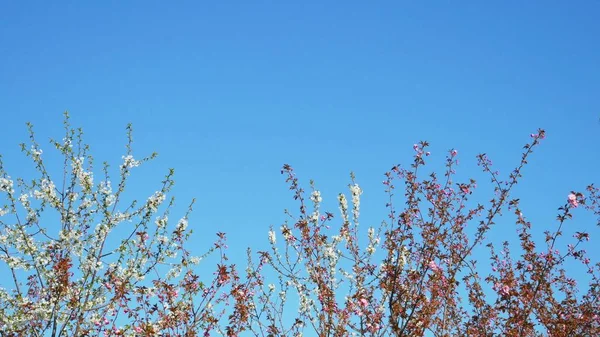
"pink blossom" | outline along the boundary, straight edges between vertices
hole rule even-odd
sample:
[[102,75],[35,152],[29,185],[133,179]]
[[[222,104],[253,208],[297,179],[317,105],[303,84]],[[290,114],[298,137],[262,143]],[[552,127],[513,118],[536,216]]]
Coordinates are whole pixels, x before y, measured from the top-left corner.
[[368,300],[364,299],[366,298],[361,298],[359,302],[360,302],[360,304],[364,307],[368,306],[369,304]]
[[455,149],[454,148],[451,152],[451,156],[453,157],[457,155],[458,151]]
[[439,266],[438,267],[436,263],[434,263],[436,262],[432,260],[431,262],[430,260],[428,267],[429,265],[429,267],[432,271],[436,272],[441,270]]
[[375,324],[367,323],[366,325],[368,330],[372,333],[374,333],[380,329],[380,325],[376,323]]
[[572,193],[568,195],[568,201],[571,206],[575,208],[578,207],[578,203],[577,196],[574,194]]
[[530,138],[539,139],[543,139],[545,138],[545,134],[543,131],[539,134],[534,134],[533,132],[530,136],[532,137]]
[[510,287],[507,285],[499,283],[495,283],[497,284],[494,284],[494,289],[498,291],[501,295],[506,296],[504,295],[509,295],[510,291]]

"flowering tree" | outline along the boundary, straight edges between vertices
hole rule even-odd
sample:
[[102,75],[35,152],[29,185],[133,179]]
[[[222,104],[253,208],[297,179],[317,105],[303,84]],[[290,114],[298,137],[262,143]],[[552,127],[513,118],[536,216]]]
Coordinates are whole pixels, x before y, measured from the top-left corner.
[[[213,275],[198,275],[192,269],[202,257],[191,257],[184,245],[192,231],[187,228],[190,209],[173,227],[167,220],[175,199],[167,200],[167,194],[173,185],[173,169],[168,173],[157,191],[144,201],[124,204],[124,192],[132,169],[154,158],[155,154],[140,160],[134,159],[132,151],[132,128],[127,126],[128,140],[115,189],[106,162],[103,167],[104,177],[98,181],[93,172],[93,159],[89,154],[89,147],[83,143],[81,130],[70,127],[68,114],[64,116],[65,137],[61,142],[50,140],[62,158],[63,171],[57,177],[50,173],[30,125],[30,145],[22,144],[22,150],[33,162],[40,176],[32,180],[11,179],[0,160],[0,270],[3,286],[12,281],[12,288],[0,288],[0,336],[195,336],[199,333],[209,334],[213,331],[223,331],[219,323],[225,312],[224,306],[236,281],[235,269],[226,262],[224,233],[219,233],[216,242],[204,255],[215,253],[219,262]],[[232,317],[227,323],[235,328],[236,322]]]
[[[579,206],[600,216],[600,191],[593,185],[588,186],[585,194],[572,191],[558,210],[556,229],[546,232],[542,247],[532,239],[532,227],[513,192],[529,157],[546,134],[540,129],[525,146],[519,165],[504,179],[492,169],[492,163],[485,154],[477,156],[479,166],[489,175],[495,193],[487,203],[474,203],[470,200],[477,185],[474,180],[463,182],[454,181],[458,153],[455,149],[449,152],[443,177],[432,173],[421,179],[429,152],[425,141],[414,145],[414,162],[407,169],[397,165],[385,174],[388,218],[381,226],[360,231],[359,224],[361,189],[352,176],[349,201],[344,193],[338,196],[340,216],[337,220],[332,213],[321,211],[322,196],[311,182],[311,191],[307,197],[292,168],[286,164],[282,170],[299,205],[299,212],[276,231],[269,231],[270,251],[260,252],[258,264],[248,269],[248,279],[254,279],[252,290],[244,292],[249,299],[248,329],[258,336],[300,336],[305,333],[318,336],[600,336],[600,263],[591,261],[582,247],[589,238],[588,232],[572,232],[572,242],[559,248],[559,238],[570,231],[565,226]],[[500,250],[486,236],[504,212],[514,215],[517,248],[504,241]],[[578,284],[565,267],[579,263],[588,274]],[[479,254],[487,248],[491,266],[488,275],[482,274],[488,264]],[[270,268],[278,277],[269,285],[264,268]],[[399,205],[396,194],[399,181],[403,190],[403,202]]]
[[[127,128],[128,142],[114,190],[108,165],[104,163],[102,180],[95,179],[89,147],[83,143],[81,131],[72,128],[65,113],[65,137],[61,142],[50,140],[63,160],[59,181],[42,159],[42,152],[30,125],[30,144],[21,146],[23,151],[33,162],[39,176],[33,180],[11,179],[0,161],[0,259],[1,287],[12,282],[11,288],[0,288],[0,336],[262,336],[586,336],[600,336],[600,262],[592,261],[584,249],[590,233],[570,231],[568,224],[576,211],[585,210],[600,218],[600,190],[592,184],[583,192],[569,192],[558,213],[556,228],[545,232],[543,242],[534,240],[534,229],[513,191],[529,158],[546,134],[540,129],[525,147],[518,166],[503,179],[484,153],[476,158],[483,171],[489,175],[494,193],[487,202],[474,203],[476,181],[455,182],[458,151],[450,150],[442,177],[435,173],[422,176],[429,155],[427,142],[414,144],[415,156],[409,168],[397,165],[385,174],[384,184],[387,195],[387,219],[379,227],[359,227],[362,190],[351,175],[350,194],[338,194],[339,216],[324,210],[322,195],[312,182],[307,195],[289,164],[281,169],[300,208],[277,230],[272,227],[268,234],[270,249],[254,255],[249,249],[245,276],[239,275],[225,253],[225,234],[219,232],[216,241],[201,258],[191,256],[185,245],[191,233],[187,219],[193,205],[173,226],[167,221],[174,202],[166,197],[174,183],[171,169],[156,192],[144,201],[127,203],[124,192],[131,170],[156,156],[135,160],[132,151],[131,126]],[[490,239],[492,227],[506,214],[515,222],[515,241],[498,243]],[[194,271],[201,259],[210,255],[218,262],[208,274]],[[571,265],[585,271],[575,278]]]

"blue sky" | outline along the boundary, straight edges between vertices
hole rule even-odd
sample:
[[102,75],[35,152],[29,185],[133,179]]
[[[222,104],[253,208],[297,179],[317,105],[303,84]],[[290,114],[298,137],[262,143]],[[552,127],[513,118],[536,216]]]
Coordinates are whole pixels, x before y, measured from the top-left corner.
[[[564,203],[567,194],[598,180],[600,133],[600,44],[599,1],[526,1],[443,1],[424,3],[415,1],[343,2],[305,1],[301,2],[233,1],[229,3],[181,1],[176,4],[156,1],[100,2],[32,2],[3,2],[0,6],[0,149],[9,170],[25,173],[17,144],[27,138],[24,122],[34,122],[42,140],[62,137],[61,113],[69,109],[75,126],[82,126],[98,162],[107,160],[116,165],[124,151],[126,123],[134,123],[135,152],[140,156],[157,151],[160,158],[133,175],[136,182],[130,194],[144,199],[151,194],[168,168],[175,167],[177,185],[174,191],[182,214],[190,198],[199,199],[190,223],[201,237],[219,231],[228,232],[232,251],[243,255],[246,247],[266,248],[268,226],[281,224],[284,208],[296,209],[279,170],[284,163],[291,164],[306,183],[313,178],[334,211],[337,192],[345,191],[352,170],[364,190],[363,213],[366,223],[378,224],[385,216],[382,174],[396,163],[409,163],[413,143],[423,139],[431,142],[433,168],[440,169],[447,149],[459,149],[461,176],[480,176],[474,155],[486,151],[504,174],[518,163],[520,148],[538,127],[546,128],[548,137],[534,155],[517,190],[526,210],[542,229],[552,226],[556,208]],[[576,225],[591,229],[592,221]],[[514,232],[510,224],[500,230]]]

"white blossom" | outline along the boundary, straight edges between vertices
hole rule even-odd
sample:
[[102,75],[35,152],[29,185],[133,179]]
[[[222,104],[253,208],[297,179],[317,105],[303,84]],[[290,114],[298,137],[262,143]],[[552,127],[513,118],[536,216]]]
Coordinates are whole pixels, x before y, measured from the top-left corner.
[[357,221],[359,217],[360,203],[360,196],[362,193],[362,191],[358,184],[352,184],[354,185],[350,185],[350,189],[352,196],[353,209],[353,213],[354,221]]
[[166,197],[163,192],[157,191],[152,196],[148,198],[147,203],[148,208],[153,212],[155,212],[158,210],[158,206],[166,199]]
[[155,223],[159,229],[164,228],[167,226],[168,220],[168,216],[164,215],[166,216],[160,216],[156,218]]
[[188,220],[185,218],[181,218],[176,227],[176,231],[183,231],[187,228],[188,224]]
[[122,158],[124,162],[122,165],[122,168],[131,168],[136,167],[140,165],[140,162],[134,159],[132,155],[128,155],[126,156],[122,156]]
[[311,223],[318,224],[319,218],[319,213],[315,211],[309,216],[309,220]]
[[42,155],[43,151],[42,150],[38,148],[33,145],[31,147],[31,151],[30,151],[33,156],[33,157],[35,160],[39,160],[41,155]]
[[276,233],[272,230],[270,230],[269,233],[269,241],[271,244],[275,244],[276,242]]
[[0,191],[10,193],[8,194],[13,194],[14,192],[13,185],[13,181],[9,178],[11,177],[7,177],[5,178],[0,178]]
[[89,191],[93,188],[93,172],[87,172],[83,169],[83,165],[85,158],[81,157],[82,158],[75,158],[71,163],[73,171],[75,175],[78,179],[80,185],[84,190]]
[[315,203],[321,203],[322,201],[322,199],[320,191],[316,190],[312,192],[310,199]]
[[348,212],[348,205],[346,197],[343,193],[338,194],[338,198],[339,206],[343,221],[346,223],[348,222],[348,215],[347,210]]

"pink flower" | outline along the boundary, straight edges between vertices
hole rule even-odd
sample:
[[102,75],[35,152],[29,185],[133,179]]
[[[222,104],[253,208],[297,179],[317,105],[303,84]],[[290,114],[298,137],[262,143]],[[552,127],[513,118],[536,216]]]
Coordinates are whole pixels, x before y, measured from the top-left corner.
[[441,270],[439,266],[438,267],[436,263],[434,262],[436,261],[431,260],[433,261],[430,261],[428,265],[431,270],[435,272],[436,272]]
[[451,152],[451,156],[453,157],[457,155],[458,151],[455,149],[454,148]]
[[364,307],[368,306],[369,304],[368,300],[364,299],[366,298],[361,298],[359,302],[360,302],[360,304]]
[[506,296],[504,295],[509,295],[510,291],[510,287],[507,285],[499,283],[497,283],[494,285],[494,289],[498,291],[501,295]]
[[568,201],[571,206],[575,208],[578,207],[578,203],[577,196],[574,194],[572,193],[568,195]]

